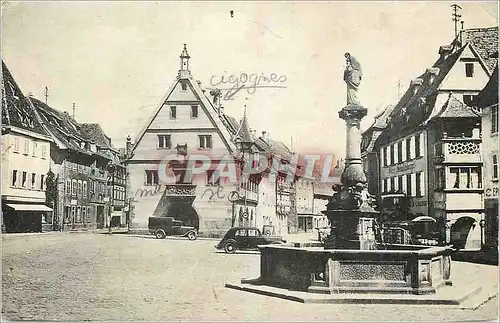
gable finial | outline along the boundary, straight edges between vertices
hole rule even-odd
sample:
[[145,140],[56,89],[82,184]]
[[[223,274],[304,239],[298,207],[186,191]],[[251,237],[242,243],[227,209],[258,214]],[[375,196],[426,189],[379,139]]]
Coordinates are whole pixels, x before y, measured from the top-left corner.
[[184,44],[183,50],[180,56],[180,63],[179,78],[188,78],[190,74],[189,63],[190,56],[188,53],[187,48],[187,44]]

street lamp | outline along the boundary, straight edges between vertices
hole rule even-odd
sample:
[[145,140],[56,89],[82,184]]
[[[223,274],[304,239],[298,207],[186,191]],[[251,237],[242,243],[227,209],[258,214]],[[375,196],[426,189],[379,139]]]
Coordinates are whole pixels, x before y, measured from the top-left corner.
[[116,168],[116,166],[112,161],[108,163],[107,168],[108,173],[110,178],[108,181],[110,180],[111,184],[111,190],[109,199],[108,218],[109,219],[108,226],[108,234],[112,234],[111,224],[112,214],[112,210],[114,202],[114,175]]

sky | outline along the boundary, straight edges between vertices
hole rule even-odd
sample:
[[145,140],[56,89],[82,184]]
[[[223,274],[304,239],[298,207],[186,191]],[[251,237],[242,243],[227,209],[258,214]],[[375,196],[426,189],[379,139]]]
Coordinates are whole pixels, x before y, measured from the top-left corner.
[[[240,77],[242,73],[281,77],[280,88],[257,88],[254,92],[242,89],[229,100],[222,100],[226,113],[240,119],[246,106],[250,127],[260,133],[267,130],[271,139],[281,141],[297,151],[310,151],[343,155],[345,148],[345,122],[338,117],[338,111],[346,105],[346,85],[342,79],[345,62],[344,53],[348,52],[360,62],[363,72],[359,93],[362,105],[369,110],[362,122],[362,129],[369,127],[375,115],[389,104],[396,104],[398,97],[398,83],[403,94],[411,80],[431,66],[438,57],[439,46],[449,44],[454,37],[451,2],[423,1],[378,2],[306,1],[191,2],[185,1],[135,2],[131,1],[95,2],[60,1],[28,2],[5,1],[2,5],[2,57],[23,92],[44,100],[44,88],[49,87],[48,104],[54,108],[71,113],[74,102],[76,121],[99,123],[117,147],[123,147],[128,134],[134,139],[158,106],[177,74],[183,44],[187,44],[192,75],[208,90],[221,78]],[[498,26],[498,6],[496,2],[458,2],[466,28]]]

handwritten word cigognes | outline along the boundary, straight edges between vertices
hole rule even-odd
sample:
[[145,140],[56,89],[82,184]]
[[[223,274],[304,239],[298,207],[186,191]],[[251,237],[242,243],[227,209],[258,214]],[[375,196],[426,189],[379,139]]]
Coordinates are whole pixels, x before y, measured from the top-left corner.
[[262,88],[266,87],[271,88],[283,88],[287,87],[283,84],[287,81],[286,75],[279,75],[275,73],[271,73],[268,75],[264,75],[264,73],[258,74],[253,74],[241,73],[240,75],[212,76],[210,82],[212,86],[218,86],[222,84],[227,84],[232,87],[225,89],[220,90],[226,90],[236,92],[242,89],[246,89],[248,94],[254,94],[257,88]]

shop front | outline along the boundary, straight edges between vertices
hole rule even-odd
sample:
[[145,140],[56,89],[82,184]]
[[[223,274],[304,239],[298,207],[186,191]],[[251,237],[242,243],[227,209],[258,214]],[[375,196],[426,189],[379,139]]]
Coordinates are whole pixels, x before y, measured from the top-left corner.
[[6,233],[17,233],[34,232],[51,231],[53,223],[53,209],[42,204],[32,204],[10,203],[5,203],[2,208],[3,218],[3,225],[4,223]]

